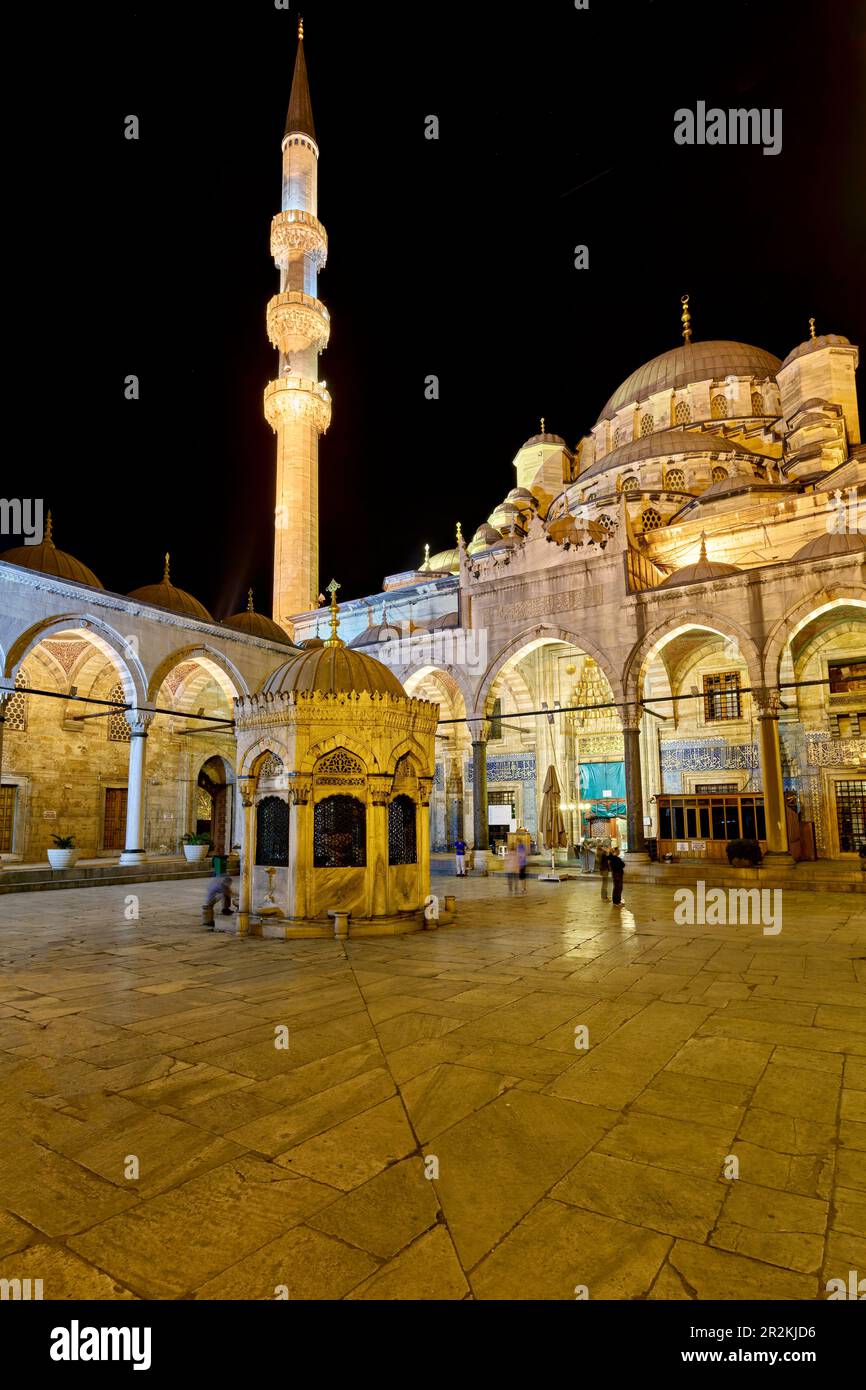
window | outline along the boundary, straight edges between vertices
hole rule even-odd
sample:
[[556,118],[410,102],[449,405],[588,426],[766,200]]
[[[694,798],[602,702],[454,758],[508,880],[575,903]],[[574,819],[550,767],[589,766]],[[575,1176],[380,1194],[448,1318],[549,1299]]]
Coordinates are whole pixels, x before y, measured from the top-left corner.
[[761,393],[755,390],[751,394],[751,409],[754,416],[763,416],[764,412],[764,408],[763,399]]
[[6,707],[5,732],[23,732],[27,730],[28,698],[24,691],[28,684],[28,678],[23,666],[16,673],[15,684],[16,693],[9,700]]
[[364,803],[351,795],[334,795],[319,801],[314,809],[314,866],[331,868],[366,867],[366,816]]
[[866,843],[866,779],[836,781],[835,790],[840,853],[858,852],[861,845]]
[[502,740],[501,707],[502,703],[501,698],[495,698],[490,718],[489,733],[488,737],[489,741]]
[[842,660],[838,658],[829,664],[828,670],[829,682],[829,689],[831,694],[856,694],[862,692],[866,693],[866,657],[854,657]]
[[691,419],[690,410],[690,404],[686,401],[680,401],[676,403],[674,416],[675,424],[680,425],[690,423]]
[[17,789],[14,785],[0,786],[0,852],[12,852],[13,843],[15,800]]
[[640,423],[640,434],[642,438],[650,435],[654,432],[654,417],[648,413],[642,416]]
[[417,864],[416,823],[416,806],[412,798],[405,795],[399,795],[390,802],[388,810],[389,865]]
[[685,490],[686,486],[686,479],[684,470],[677,468],[673,468],[668,470],[665,476],[665,485],[668,489],[679,490]]
[[616,529],[616,522],[612,517],[606,514],[602,514],[597,520],[599,526],[600,526],[611,535]]
[[[130,743],[131,735],[130,727],[125,717],[123,710],[117,710],[110,713],[107,720],[108,728],[107,734],[109,742]],[[113,704],[125,704],[125,696],[122,684],[118,682],[109,692],[108,698]]]
[[287,801],[277,796],[266,796],[259,801],[256,811],[256,865],[284,867],[288,865],[288,832],[289,810]]
[[728,478],[728,474],[727,469],[721,466],[717,466],[712,468],[712,482],[715,483],[720,482]]
[[661,528],[663,524],[661,515],[655,508],[651,507],[644,510],[641,517],[642,528],[644,532],[649,532]]
[[711,398],[711,414],[713,419],[721,419],[728,417],[728,403],[727,399],[724,395],[718,394]]
[[639,479],[634,475],[630,475],[624,479],[621,486],[621,490],[624,492],[632,492],[638,490],[640,487]]
[[621,425],[617,425],[614,433],[613,442],[613,447],[615,448],[620,446],[624,441],[623,429]]
[[740,673],[727,673],[716,675],[704,675],[703,680],[704,704],[705,721],[712,722],[737,719],[741,717]]

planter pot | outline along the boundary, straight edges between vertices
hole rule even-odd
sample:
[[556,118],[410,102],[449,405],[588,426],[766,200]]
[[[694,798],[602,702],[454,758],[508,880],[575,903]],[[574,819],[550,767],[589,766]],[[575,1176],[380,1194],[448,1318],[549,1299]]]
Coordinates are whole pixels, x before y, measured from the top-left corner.
[[47,851],[48,858],[52,869],[65,869],[74,866],[79,857],[80,851],[74,848],[68,849],[49,848]]
[[208,854],[210,847],[206,844],[183,844],[183,850],[187,862],[198,863],[204,860]]

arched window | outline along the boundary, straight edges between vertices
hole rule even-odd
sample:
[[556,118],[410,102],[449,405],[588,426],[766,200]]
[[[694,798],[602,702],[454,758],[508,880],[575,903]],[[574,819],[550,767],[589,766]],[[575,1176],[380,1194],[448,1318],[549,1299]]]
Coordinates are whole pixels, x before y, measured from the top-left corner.
[[721,419],[728,417],[728,403],[727,399],[724,395],[718,394],[711,398],[711,414],[713,419]]
[[629,475],[622,481],[621,490],[624,492],[630,492],[639,490],[640,484],[639,479],[633,475]]
[[665,479],[665,484],[666,488],[674,490],[685,490],[686,486],[686,480],[684,471],[679,468],[672,468],[666,472]]
[[712,468],[712,482],[715,483],[725,480],[728,476],[727,469],[721,466],[717,466]]
[[674,417],[676,425],[683,425],[691,422],[690,407],[688,401],[683,400],[676,402]]
[[9,732],[24,732],[27,728],[28,704],[28,696],[23,692],[28,684],[28,678],[24,668],[20,667],[16,675],[15,684],[16,693],[9,699],[6,709],[5,730]]
[[[131,741],[131,730],[122,710],[118,709],[110,713],[107,720],[108,728],[108,741],[126,743]],[[125,704],[125,695],[123,685],[118,681],[109,692],[108,698],[112,703]]]
[[267,796],[260,800],[256,809],[256,854],[255,863],[260,866],[288,866],[288,834],[289,810],[287,801],[277,796]]
[[623,429],[621,425],[617,425],[614,433],[613,446],[615,448],[619,447],[624,441]]
[[389,804],[388,826],[389,842],[389,865],[417,864],[416,821],[416,806],[414,800],[406,795],[398,795]]
[[654,507],[649,507],[644,510],[641,517],[642,528],[644,532],[652,531],[661,528],[663,524],[661,514]]
[[331,868],[362,867],[366,866],[366,813],[364,803],[350,795],[334,795],[319,801],[314,809],[314,866]]
[[763,416],[764,412],[764,408],[763,399],[761,393],[754,390],[751,394],[751,407],[753,415],[758,416]]
[[654,417],[650,414],[644,414],[641,419],[640,424],[640,434],[642,438],[650,435],[654,432]]
[[598,524],[607,532],[612,535],[616,528],[616,522],[612,517],[606,514],[602,514],[597,520]]

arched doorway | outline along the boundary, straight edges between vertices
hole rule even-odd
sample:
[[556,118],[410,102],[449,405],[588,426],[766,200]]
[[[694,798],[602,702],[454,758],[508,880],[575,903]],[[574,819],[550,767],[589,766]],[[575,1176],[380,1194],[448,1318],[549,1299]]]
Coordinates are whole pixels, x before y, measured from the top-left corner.
[[210,836],[214,854],[221,855],[226,854],[230,848],[232,818],[231,814],[229,769],[225,759],[215,754],[204,763],[198,774],[196,789],[195,826],[197,834]]

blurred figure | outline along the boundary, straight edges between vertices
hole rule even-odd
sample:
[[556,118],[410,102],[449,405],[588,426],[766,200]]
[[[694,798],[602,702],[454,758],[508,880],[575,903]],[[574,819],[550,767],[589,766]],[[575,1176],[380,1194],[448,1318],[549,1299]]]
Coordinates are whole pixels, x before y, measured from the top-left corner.
[[202,909],[202,921],[205,926],[214,927],[214,907],[217,901],[222,897],[223,905],[220,914],[224,916],[232,915],[231,901],[232,897],[232,879],[230,873],[214,877],[209,882],[204,903]]
[[455,844],[456,876],[466,876],[465,859],[466,847],[465,843],[462,839],[458,839]]
[[615,849],[608,854],[608,862],[613,882],[613,894],[612,901],[613,905],[621,905],[625,864]]
[[507,877],[509,894],[517,893],[519,864],[518,854],[516,849],[508,849],[504,857],[505,862],[504,864],[505,872]]
[[611,872],[610,863],[610,857],[607,849],[601,848],[598,857],[598,866],[601,879],[601,901],[609,901],[609,880]]
[[523,894],[526,894],[526,879],[528,856],[528,852],[525,844],[522,840],[517,843],[516,853],[518,866],[519,891]]

